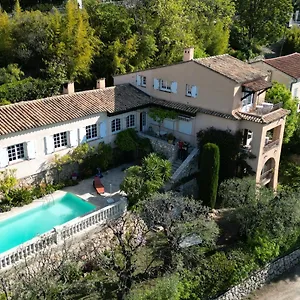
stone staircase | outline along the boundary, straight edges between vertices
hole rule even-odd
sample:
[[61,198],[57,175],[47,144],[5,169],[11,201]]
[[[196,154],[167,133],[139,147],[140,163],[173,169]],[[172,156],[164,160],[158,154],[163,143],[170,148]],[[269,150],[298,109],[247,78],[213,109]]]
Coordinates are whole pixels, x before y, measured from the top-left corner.
[[177,158],[176,160],[172,162],[172,176],[180,166],[181,165],[183,161]]

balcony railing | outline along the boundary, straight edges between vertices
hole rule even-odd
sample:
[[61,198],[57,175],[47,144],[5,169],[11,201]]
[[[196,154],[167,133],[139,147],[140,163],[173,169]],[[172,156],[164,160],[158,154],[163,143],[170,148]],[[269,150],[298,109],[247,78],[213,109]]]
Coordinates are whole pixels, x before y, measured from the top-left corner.
[[274,169],[272,169],[274,168],[270,169],[267,171],[263,173],[262,173],[260,178],[261,182],[266,181],[270,179],[272,179],[274,173]]
[[280,140],[278,139],[279,140],[272,141],[268,143],[264,146],[263,151],[264,153],[278,146],[279,146]]
[[280,108],[282,108],[283,104],[282,102],[275,104],[267,102],[264,102],[260,104],[257,104],[255,108],[253,106],[252,110],[251,107],[248,113],[253,114],[259,115],[261,116],[267,114],[268,114],[279,109]]

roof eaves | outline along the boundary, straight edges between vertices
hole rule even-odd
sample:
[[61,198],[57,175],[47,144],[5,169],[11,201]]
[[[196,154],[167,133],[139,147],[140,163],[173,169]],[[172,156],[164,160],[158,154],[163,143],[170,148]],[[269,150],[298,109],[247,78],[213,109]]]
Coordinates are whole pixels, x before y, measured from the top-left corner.
[[167,65],[156,66],[151,68],[138,70],[136,71],[130,72],[123,74],[116,74],[112,75],[113,78],[126,75],[130,74],[134,74],[147,71],[163,68],[164,68],[177,65],[188,63],[194,60],[190,60],[188,61],[182,61],[175,63]]

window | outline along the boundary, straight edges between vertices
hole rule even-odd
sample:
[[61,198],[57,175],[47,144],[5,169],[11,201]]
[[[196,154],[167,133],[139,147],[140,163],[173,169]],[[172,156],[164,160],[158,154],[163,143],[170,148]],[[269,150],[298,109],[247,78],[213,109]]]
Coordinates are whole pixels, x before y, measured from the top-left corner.
[[160,87],[159,87],[161,91],[171,91],[171,84],[166,81],[161,79],[160,82]]
[[146,87],[146,76],[141,76],[141,85],[142,87]]
[[186,85],[186,96],[187,96],[191,97],[192,95],[192,86],[187,84]]
[[121,121],[118,117],[118,119],[112,120],[111,125],[111,131],[113,132],[117,132],[121,130]]
[[54,148],[59,148],[67,146],[68,143],[67,138],[67,132],[61,132],[63,133],[54,134]]
[[93,124],[93,125],[86,126],[86,139],[89,140],[96,138],[97,138],[98,134],[97,136],[97,124]]
[[13,145],[8,147],[7,148],[8,157],[9,161],[15,161],[20,159],[24,159],[25,157],[24,147],[24,143],[20,143],[20,144]]
[[135,115],[130,115],[126,117],[126,128],[134,127],[135,125]]

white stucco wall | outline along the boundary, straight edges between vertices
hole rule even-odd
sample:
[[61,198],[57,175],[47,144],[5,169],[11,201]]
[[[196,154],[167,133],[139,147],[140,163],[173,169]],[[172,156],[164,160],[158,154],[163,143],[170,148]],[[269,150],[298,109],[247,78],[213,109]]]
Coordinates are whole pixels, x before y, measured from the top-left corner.
[[[84,133],[85,127],[89,125],[97,124],[97,129],[98,137],[92,140],[86,142],[95,147],[100,142],[110,143],[114,141],[116,134],[111,132],[111,121],[119,117],[121,121],[122,130],[126,129],[126,117],[132,113],[135,117],[135,128],[139,129],[139,115],[140,111],[137,111],[115,116],[107,117],[107,113],[102,113],[98,115],[91,116],[63,123],[54,124],[38,128],[0,136],[0,152],[2,156],[7,151],[7,147],[22,143],[33,142],[34,146],[35,157],[32,159],[27,159],[26,146],[25,149],[25,159],[9,162],[7,167],[1,167],[0,171],[7,169],[16,169],[16,174],[17,178],[22,178],[36,174],[49,168],[49,164],[53,159],[56,154],[63,156],[82,142],[82,136]],[[70,145],[70,140],[68,137],[68,147],[64,147],[49,154],[46,153],[45,137],[50,137],[57,133],[66,132],[72,132],[77,132],[77,141],[72,148]],[[106,124],[105,137],[100,137],[100,123],[103,122]]]

